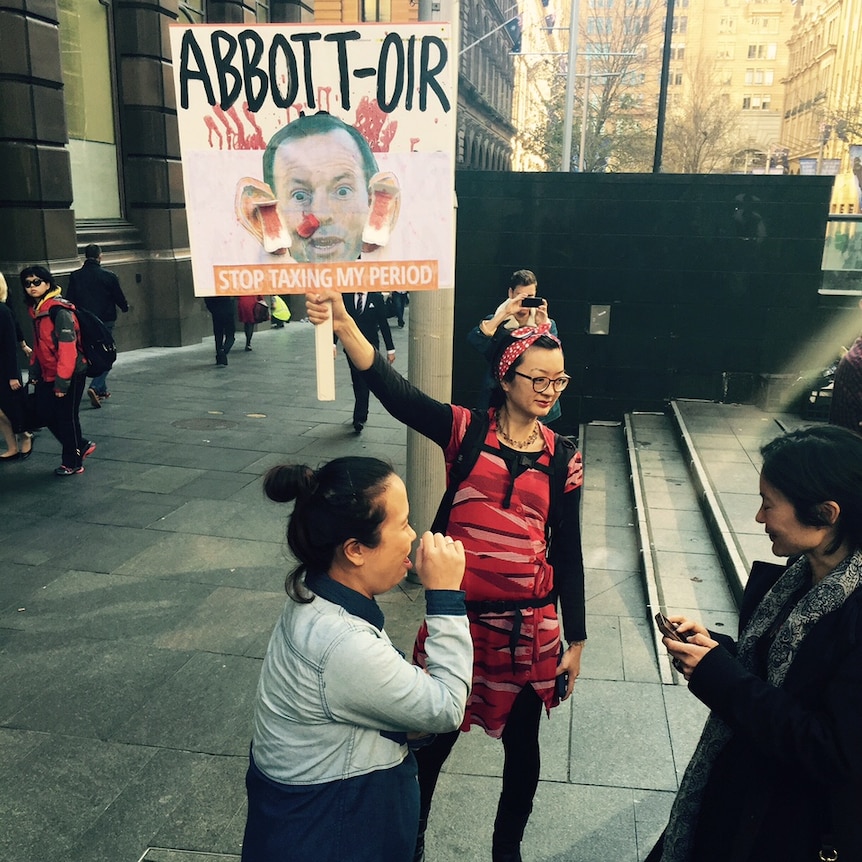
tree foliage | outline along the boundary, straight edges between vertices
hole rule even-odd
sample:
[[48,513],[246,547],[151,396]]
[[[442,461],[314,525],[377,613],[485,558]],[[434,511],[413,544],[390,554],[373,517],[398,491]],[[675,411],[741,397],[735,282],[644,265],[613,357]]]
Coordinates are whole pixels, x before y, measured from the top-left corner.
[[720,83],[714,63],[699,58],[684,67],[682,92],[667,112],[662,159],[662,170],[666,172],[693,173],[725,172],[730,170],[732,158],[744,147],[738,124],[738,109],[731,103],[727,88]]
[[[580,19],[579,51],[572,126],[571,171],[577,171],[579,166],[584,98],[588,91],[588,105],[583,160],[585,172],[613,170],[650,170],[655,132],[656,81],[660,67],[664,4],[655,0],[597,0],[590,7],[588,16]],[[524,132],[524,143],[543,157],[551,170],[561,168],[565,119],[566,61],[564,57],[548,84],[547,119],[544,124]]]

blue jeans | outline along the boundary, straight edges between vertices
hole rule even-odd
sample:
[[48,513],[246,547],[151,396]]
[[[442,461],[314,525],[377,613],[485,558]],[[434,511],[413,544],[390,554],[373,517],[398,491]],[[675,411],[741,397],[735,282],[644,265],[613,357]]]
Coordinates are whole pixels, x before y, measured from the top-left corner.
[[[97,394],[102,395],[107,392],[107,383],[106,383],[109,371],[104,372],[104,373],[93,378],[90,387],[95,390]],[[104,321],[104,324],[109,331],[113,333],[115,321]]]

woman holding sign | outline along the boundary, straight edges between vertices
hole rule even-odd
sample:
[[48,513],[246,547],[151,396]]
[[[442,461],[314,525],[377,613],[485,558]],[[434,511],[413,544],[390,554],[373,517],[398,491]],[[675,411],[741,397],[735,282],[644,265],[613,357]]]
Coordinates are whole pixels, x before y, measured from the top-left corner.
[[[582,459],[569,442],[541,424],[568,382],[559,341],[549,336],[547,327],[522,327],[509,334],[494,362],[498,389],[487,413],[442,403],[427,396],[395,372],[362,335],[337,291],[307,293],[308,318],[317,325],[332,317],[335,332],[355,367],[363,373],[370,389],[392,415],[437,443],[444,451],[450,485],[435,527],[448,517],[447,532],[463,542],[466,554],[465,590],[474,650],[473,687],[461,731],[476,725],[503,742],[505,757],[502,791],[498,805],[492,848],[494,862],[516,862],[538,782],[540,765],[538,738],[540,715],[570,695],[578,675],[585,637],[584,583],[579,524]],[[438,774],[460,731],[441,735],[417,755],[422,808],[416,858],[424,859],[424,833]],[[427,629],[421,628],[413,657],[421,666],[427,662]],[[568,648],[563,650],[557,611],[559,598]]]

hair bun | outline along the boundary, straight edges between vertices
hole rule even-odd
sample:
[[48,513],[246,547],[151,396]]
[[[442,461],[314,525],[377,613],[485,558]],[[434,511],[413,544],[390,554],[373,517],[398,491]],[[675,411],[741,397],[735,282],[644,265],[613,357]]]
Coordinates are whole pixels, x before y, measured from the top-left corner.
[[272,467],[264,476],[263,489],[266,496],[276,502],[283,503],[309,496],[317,489],[318,483],[315,471],[306,465],[289,464]]

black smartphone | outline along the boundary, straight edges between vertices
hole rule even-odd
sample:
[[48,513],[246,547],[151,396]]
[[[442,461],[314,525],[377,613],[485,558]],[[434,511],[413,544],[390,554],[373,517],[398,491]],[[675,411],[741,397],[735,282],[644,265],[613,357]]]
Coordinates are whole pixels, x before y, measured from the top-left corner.
[[687,643],[687,638],[677,632],[673,623],[665,616],[660,612],[655,614],[655,620],[658,627],[662,634],[669,638],[680,642]]
[[521,303],[522,307],[529,308],[537,308],[542,306],[544,299],[538,296],[532,297],[524,297]]
[[569,675],[567,671],[556,677],[555,687],[556,685],[556,695],[560,700],[564,699],[567,693]]
[[[555,677],[555,690],[557,697],[561,700],[565,697],[568,689],[568,683],[569,675],[567,671]],[[563,645],[560,643],[558,662],[559,665],[564,653]]]

